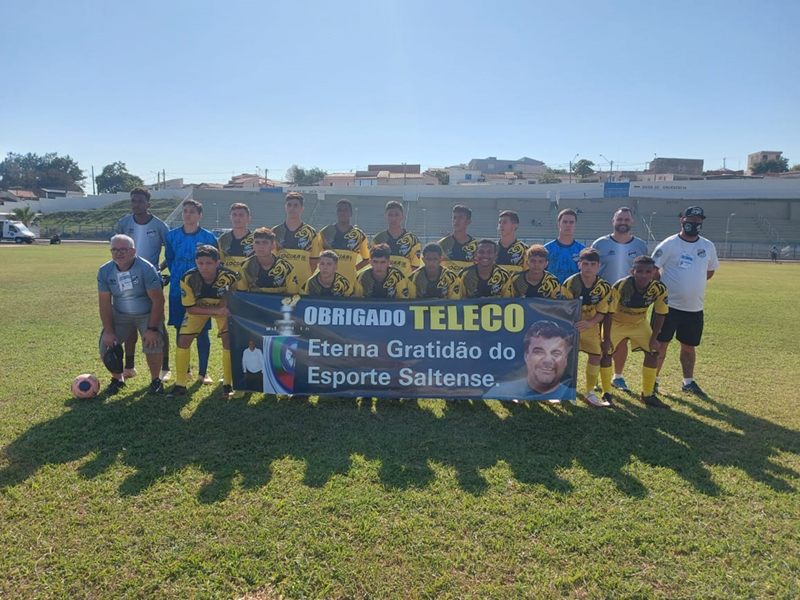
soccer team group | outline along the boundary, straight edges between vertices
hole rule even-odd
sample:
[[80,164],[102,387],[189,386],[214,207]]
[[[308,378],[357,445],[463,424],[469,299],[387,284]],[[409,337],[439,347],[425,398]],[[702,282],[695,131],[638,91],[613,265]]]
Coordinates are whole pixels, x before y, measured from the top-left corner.
[[199,380],[208,385],[215,383],[208,373],[211,319],[215,320],[223,348],[223,398],[243,394],[234,391],[227,325],[226,293],[233,290],[267,293],[336,297],[450,299],[532,297],[582,299],[582,317],[574,326],[580,333],[580,350],[587,353],[585,402],[596,407],[614,407],[612,389],[630,392],[622,374],[629,348],[643,352],[641,401],[650,407],[669,408],[658,396],[658,374],[673,336],[681,343],[682,391],[704,395],[694,378],[695,348],[700,344],[703,328],[703,301],[706,284],[719,265],[714,245],[699,235],[705,215],[701,207],[689,207],[680,218],[680,232],[662,241],[649,257],[647,243],[631,234],[635,218],[630,208],[620,207],[612,217],[613,232],[596,240],[589,249],[574,239],[579,213],[569,207],[557,213],[558,237],[547,244],[527,246],[516,238],[520,216],[510,209],[499,212],[498,240],[473,238],[468,232],[473,212],[461,204],[452,210],[452,234],[422,247],[416,235],[406,230],[403,204],[390,200],[384,209],[387,228],[371,238],[352,223],[353,205],[346,198],[336,202],[336,222],[317,231],[303,220],[304,198],[298,191],[286,194],[284,223],[250,230],[250,209],[245,203],[231,204],[229,217],[233,228],[219,237],[201,227],[203,204],[189,198],[182,204],[182,226],[172,229],[149,212],[150,192],[142,187],[131,190],[131,214],[121,218],[111,242],[112,259],[97,272],[102,331],[99,350],[103,357],[116,353],[117,361],[106,362],[113,377],[104,394],[117,394],[136,373],[134,359],[136,342],[140,335],[151,376],[150,393],[161,394],[172,375],[169,364],[169,342],[163,287],[169,285],[168,326],[176,328],[175,384],[166,397],[185,396],[191,375],[190,346],[196,339]]

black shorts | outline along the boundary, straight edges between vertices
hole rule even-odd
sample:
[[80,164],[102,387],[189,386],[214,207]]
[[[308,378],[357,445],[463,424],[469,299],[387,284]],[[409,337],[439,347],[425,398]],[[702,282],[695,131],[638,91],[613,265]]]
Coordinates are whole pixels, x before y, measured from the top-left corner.
[[689,346],[699,346],[702,336],[704,324],[704,316],[703,311],[695,312],[689,312],[680,310],[670,307],[668,313],[665,318],[661,331],[657,337],[658,342],[668,342],[672,340],[673,336],[677,337],[678,341]]

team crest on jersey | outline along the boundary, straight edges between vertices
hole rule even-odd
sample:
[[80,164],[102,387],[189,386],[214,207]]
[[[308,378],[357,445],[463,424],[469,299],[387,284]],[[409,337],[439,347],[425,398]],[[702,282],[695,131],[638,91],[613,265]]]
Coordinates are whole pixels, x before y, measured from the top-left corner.
[[575,263],[579,263],[580,259],[579,253],[574,253],[572,256],[573,260]]
[[473,261],[474,259],[477,248],[477,242],[474,240],[472,240],[466,244],[462,247],[467,261]]
[[660,249],[658,250],[657,250],[653,256],[653,258],[657,258],[661,256],[663,253],[664,252]]
[[638,254],[636,250],[632,250],[628,251],[628,256],[631,258],[635,258],[639,255]]
[[698,257],[704,257],[706,256],[706,252],[705,249],[698,249],[697,253]]
[[298,248],[306,250],[309,245],[311,241],[310,236],[310,231],[306,228],[301,228],[295,235],[297,242]]
[[147,236],[153,238],[155,237],[157,232],[153,229],[149,229],[146,233]]
[[[355,250],[360,242],[360,232],[353,227],[344,237],[346,241],[347,249],[351,251]],[[332,245],[333,240],[332,238],[331,245]]]

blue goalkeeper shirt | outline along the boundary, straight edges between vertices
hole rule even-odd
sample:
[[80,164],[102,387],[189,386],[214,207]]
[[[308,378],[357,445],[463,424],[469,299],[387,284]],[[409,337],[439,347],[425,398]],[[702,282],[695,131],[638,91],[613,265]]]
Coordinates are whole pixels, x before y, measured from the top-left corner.
[[586,246],[574,240],[571,245],[565,246],[556,239],[544,244],[549,254],[548,271],[558,279],[559,283],[563,283],[567,278],[579,272],[579,254]]

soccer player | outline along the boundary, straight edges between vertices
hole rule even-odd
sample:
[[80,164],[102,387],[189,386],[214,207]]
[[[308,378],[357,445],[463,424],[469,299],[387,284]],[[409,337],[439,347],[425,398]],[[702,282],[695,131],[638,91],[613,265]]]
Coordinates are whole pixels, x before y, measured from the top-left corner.
[[[613,233],[599,238],[593,242],[592,247],[597,249],[600,253],[600,268],[597,274],[607,281],[612,283],[629,276],[635,257],[648,255],[647,243],[643,240],[630,234],[634,223],[634,217],[631,209],[627,207],[620,207],[614,214],[612,218]],[[614,355],[614,373],[612,381],[612,386],[622,391],[630,392],[622,375],[628,352],[628,341],[623,339],[616,348]]]
[[586,247],[574,239],[574,234],[577,223],[578,214],[575,209],[567,208],[558,213],[557,221],[559,234],[557,238],[544,245],[549,253],[549,260],[548,271],[552,274],[563,284],[566,279],[579,272],[578,264],[580,252]]
[[374,246],[371,250],[370,266],[362,269],[357,278],[354,295],[357,297],[372,298],[405,299],[409,297],[408,286],[408,280],[401,270],[391,265],[391,251],[388,244],[382,243]]
[[323,297],[350,297],[354,295],[355,287],[349,280],[337,272],[339,260],[339,255],[332,250],[325,250],[320,253],[317,266],[318,271],[303,284],[300,294],[305,295]]
[[276,236],[271,229],[260,227],[253,232],[253,244],[255,251],[254,255],[245,261],[240,268],[240,278],[238,290],[277,294],[293,294],[299,292],[299,284],[292,265],[287,261],[273,254]]
[[409,287],[409,298],[416,299],[459,299],[461,295],[460,281],[455,272],[441,266],[443,252],[441,246],[436,243],[429,243],[424,247],[422,252],[423,266],[413,272],[410,278]]
[[508,297],[521,297],[558,298],[561,285],[555,277],[545,270],[548,263],[548,252],[543,245],[535,244],[528,248],[526,254],[527,270],[513,273],[508,283]]
[[412,272],[420,266],[420,242],[416,235],[408,231],[403,227],[404,211],[402,203],[395,201],[390,201],[386,204],[384,217],[388,226],[387,230],[379,232],[372,239],[371,244],[372,248],[383,243],[388,244],[391,254],[391,265],[401,270],[406,277],[410,276]]
[[[211,245],[216,247],[216,239],[212,232],[200,227],[199,223],[202,218],[203,208],[201,203],[192,199],[184,200],[182,208],[183,226],[169,231],[165,248],[165,262],[170,272],[169,309],[168,325],[175,327],[178,334],[184,320],[185,310],[181,300],[181,279],[185,273],[196,266],[195,259],[197,247],[201,245]],[[207,373],[210,350],[210,341],[208,333],[210,321],[196,337],[199,366],[198,375],[204,385],[213,385],[213,380]],[[171,373],[162,371],[162,381],[171,378]]]
[[656,276],[666,285],[670,296],[669,312],[658,338],[661,345],[659,357],[659,372],[663,364],[670,341],[675,335],[680,343],[680,361],[683,373],[682,391],[701,396],[706,395],[694,379],[694,370],[696,359],[696,348],[701,343],[704,321],[703,304],[707,281],[711,279],[720,265],[714,244],[699,234],[705,217],[702,207],[694,206],[686,209],[680,219],[681,231],[661,242],[655,249],[653,256],[658,271]]
[[496,263],[512,273],[517,272],[524,271],[526,267],[525,264],[527,246],[516,238],[516,233],[519,226],[519,215],[515,211],[507,210],[503,210],[500,214],[498,220],[498,231],[500,238],[498,244],[498,252]]
[[247,226],[251,219],[250,210],[247,204],[237,202],[230,206],[229,219],[233,226],[231,231],[223,233],[219,238],[217,243],[219,250],[221,264],[226,268],[239,272],[242,265],[254,253],[253,242],[253,235]]
[[772,262],[777,264],[778,252],[777,244],[776,246],[774,243],[770,249],[770,254]]
[[[668,311],[667,287],[661,282],[654,279],[655,267],[654,259],[646,255],[640,255],[634,259],[630,275],[617,281],[613,286],[612,321],[611,343],[614,348],[618,348],[629,339],[633,350],[641,350],[644,354],[641,401],[646,405],[661,408],[671,408],[655,395],[654,388],[657,371],[659,344],[657,339]],[[652,329],[647,319],[647,311],[652,305],[654,317]],[[611,396],[604,394],[603,399],[610,402]],[[601,368],[601,376],[610,379],[609,374],[604,374]],[[607,382],[603,381],[603,388],[607,388]]]
[[[611,331],[612,325],[611,320],[612,286],[597,275],[600,264],[600,256],[598,250],[591,248],[584,248],[579,255],[579,273],[568,278],[561,287],[561,296],[566,299],[582,299],[582,319],[574,325],[580,333],[579,350],[586,353],[588,357],[585,375],[587,392],[583,399],[590,405],[597,407],[611,406],[607,400],[600,401],[593,390],[597,383],[601,368],[601,356],[606,355],[607,366],[611,367],[610,356],[612,352]],[[610,389],[605,389],[603,394],[610,393]],[[602,323],[602,342],[601,339],[601,321]]]
[[455,205],[452,210],[452,233],[438,241],[444,253],[442,266],[453,270],[459,275],[461,270],[474,264],[477,246],[474,238],[466,232],[471,222],[472,210],[463,205]]
[[462,270],[459,277],[462,294],[462,298],[491,298],[510,297],[510,290],[507,285],[511,277],[510,273],[501,267],[495,264],[497,245],[494,240],[482,239],[477,242],[477,263]]
[[[119,219],[115,233],[126,235],[133,239],[137,250],[137,256],[146,260],[158,270],[160,261],[161,249],[165,244],[169,229],[167,225],[149,212],[151,193],[146,188],[136,186],[130,192],[131,214]],[[135,361],[135,347],[139,335],[135,328],[124,344],[125,358],[125,366],[123,375],[127,378],[136,376]],[[163,358],[162,371],[164,375],[169,372],[169,340],[166,327],[162,327],[163,335]]]
[[302,221],[302,214],[304,210],[304,197],[298,192],[289,192],[285,199],[286,222],[271,228],[276,237],[275,254],[290,263],[298,280],[301,284],[308,280],[315,270],[321,249],[319,240],[315,229]]
[[[127,235],[117,234],[111,238],[110,247],[112,260],[101,266],[97,274],[99,311],[103,327],[100,342],[101,357],[111,347],[128,339],[132,330],[138,330],[142,336],[143,348],[151,375],[150,393],[155,395],[163,393],[163,386],[158,372],[162,362],[164,297],[160,277],[152,264],[136,255],[135,241]],[[116,395],[125,385],[124,373],[112,373],[112,380],[104,391],[105,395]]]
[[336,204],[335,210],[336,214],[336,222],[325,227],[318,234],[318,245],[325,250],[333,250],[339,256],[339,260],[337,273],[344,277],[354,286],[358,270],[369,264],[369,249],[366,235],[357,227],[350,223],[353,213],[352,203],[347,199],[340,199]]
[[186,375],[189,365],[191,340],[202,332],[212,317],[216,321],[223,348],[223,386],[222,397],[226,399],[233,395],[232,382],[232,372],[227,319],[230,315],[230,310],[226,307],[227,293],[235,288],[239,279],[238,273],[221,266],[218,249],[211,245],[200,245],[196,251],[196,267],[186,272],[180,280],[180,285],[182,294],[181,301],[187,313],[179,333],[176,354],[176,382],[167,397],[169,399],[187,394]]

